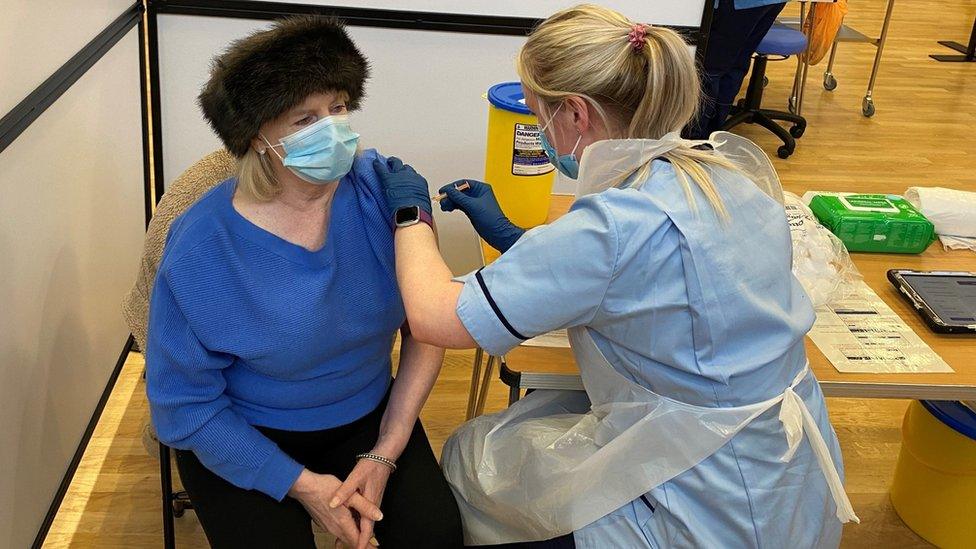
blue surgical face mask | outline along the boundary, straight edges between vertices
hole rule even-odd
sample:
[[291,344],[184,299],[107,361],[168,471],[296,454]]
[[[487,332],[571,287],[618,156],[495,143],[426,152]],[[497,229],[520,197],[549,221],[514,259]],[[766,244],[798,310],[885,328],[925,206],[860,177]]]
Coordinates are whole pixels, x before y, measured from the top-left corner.
[[[302,179],[310,183],[319,185],[340,179],[351,170],[358,144],[359,134],[352,132],[346,115],[337,115],[323,118],[304,128],[280,139],[280,145],[273,145],[261,134],[261,138],[281,160],[282,164]],[[285,155],[278,153],[276,147],[282,147]]]
[[572,150],[569,154],[559,155],[554,147],[548,141],[545,131],[551,124],[562,105],[561,103],[540,130],[540,139],[541,145],[549,160],[556,168],[561,173],[574,180],[578,178],[579,170],[579,163],[575,154],[582,137],[581,133]]

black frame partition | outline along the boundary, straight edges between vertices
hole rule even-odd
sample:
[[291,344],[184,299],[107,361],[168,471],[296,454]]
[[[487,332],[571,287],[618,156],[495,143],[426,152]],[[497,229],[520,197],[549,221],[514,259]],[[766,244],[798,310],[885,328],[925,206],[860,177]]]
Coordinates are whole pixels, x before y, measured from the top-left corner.
[[[139,64],[145,222],[148,227],[154,206],[164,194],[163,149],[157,16],[161,14],[174,14],[264,20],[299,14],[324,14],[337,16],[353,26],[515,36],[527,35],[541,20],[536,18],[457,14],[245,0],[138,0],[131,5],[94,38],[12,109],[0,119],[0,153],[6,148],[134,27],[139,29]],[[122,350],[32,545],[36,548],[41,547],[77,468],[134,341],[130,335]],[[714,3],[705,0],[700,26],[669,26],[684,36],[690,45],[698,46],[696,56],[700,64],[706,50]]]

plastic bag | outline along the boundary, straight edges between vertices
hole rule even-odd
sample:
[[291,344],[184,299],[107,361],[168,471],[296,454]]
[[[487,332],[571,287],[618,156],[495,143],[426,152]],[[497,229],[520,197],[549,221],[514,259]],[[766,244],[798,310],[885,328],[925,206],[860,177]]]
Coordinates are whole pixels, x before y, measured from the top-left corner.
[[804,20],[802,31],[808,36],[809,40],[807,51],[799,55],[801,61],[814,65],[818,64],[832,47],[834,40],[842,25],[844,17],[848,12],[848,0],[838,0],[833,3],[818,3],[810,16]]
[[501,413],[475,418],[458,429],[443,446],[442,469],[456,496],[462,516],[466,545],[489,545],[549,539],[575,531],[700,463],[728,442],[757,417],[782,402],[778,417],[783,422],[787,448],[780,461],[789,462],[803,437],[808,438],[835,497],[838,518],[844,522],[857,520],[815,421],[793,389],[811,374],[805,367],[782,394],[761,402],[735,407],[696,406],[667,398],[635,383],[616,371],[593,341],[586,327],[570,328],[569,335],[586,392],[536,390]]
[[855,283],[863,278],[852,261],[846,248],[841,240],[818,222],[811,210],[804,204],[801,198],[792,193],[784,192],[785,207],[793,246],[793,258],[792,269],[794,274],[801,283],[812,302],[814,307],[820,307],[848,297],[856,287]]
[[729,132],[722,131],[712,133],[709,140],[716,151],[734,163],[766,194],[781,204],[784,204],[783,188],[777,173],[765,151],[749,139]]

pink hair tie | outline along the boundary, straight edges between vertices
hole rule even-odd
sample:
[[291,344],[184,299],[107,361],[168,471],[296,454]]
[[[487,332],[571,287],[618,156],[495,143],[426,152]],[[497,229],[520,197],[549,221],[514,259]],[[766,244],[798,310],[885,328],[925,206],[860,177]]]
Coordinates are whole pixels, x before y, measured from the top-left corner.
[[647,30],[645,25],[639,23],[634,25],[628,36],[628,40],[635,52],[641,52],[645,44],[645,39]]

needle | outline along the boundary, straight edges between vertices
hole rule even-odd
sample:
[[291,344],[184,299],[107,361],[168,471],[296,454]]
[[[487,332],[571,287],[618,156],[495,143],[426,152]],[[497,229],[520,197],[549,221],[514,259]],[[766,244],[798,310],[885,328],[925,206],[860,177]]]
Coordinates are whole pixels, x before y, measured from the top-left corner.
[[[460,191],[466,190],[470,188],[470,184],[466,181],[461,184],[456,186],[455,188]],[[431,198],[433,199],[431,200],[440,201],[448,196],[445,192],[438,195]]]

